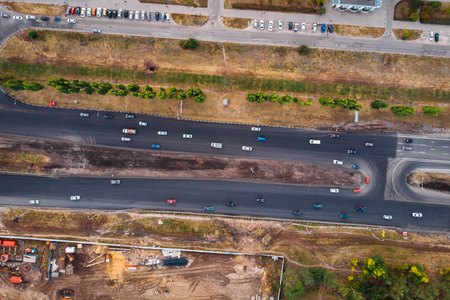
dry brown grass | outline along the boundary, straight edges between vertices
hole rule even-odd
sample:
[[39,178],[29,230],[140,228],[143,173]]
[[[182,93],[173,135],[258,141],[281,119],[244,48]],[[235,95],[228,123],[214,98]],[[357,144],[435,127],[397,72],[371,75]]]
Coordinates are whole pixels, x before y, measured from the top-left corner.
[[251,24],[251,19],[238,18],[226,17],[221,17],[222,21],[224,24],[226,26],[233,29],[244,29],[250,26]]
[[418,39],[421,35],[423,31],[419,30],[415,30],[397,29],[393,29],[393,31],[395,35],[398,40],[403,40],[403,35],[405,31],[409,31],[409,36],[404,40],[414,40]]
[[50,158],[46,156],[37,154],[17,152],[5,150],[0,150],[0,171],[21,172],[26,172],[36,174],[45,174],[44,166],[50,163]]
[[311,13],[315,13],[318,7],[317,1],[311,0],[262,0],[258,1],[248,0],[225,0],[225,8],[230,9],[230,8],[259,10],[272,11],[295,12]]
[[386,28],[370,27],[357,26],[343,25],[335,25],[333,26],[335,31],[338,35],[346,36],[363,37],[373,38],[377,38],[382,36]]
[[29,14],[49,16],[59,16],[65,13],[67,9],[68,5],[61,5],[43,4],[33,3],[11,2],[0,2],[4,5],[7,6],[10,10],[25,14]]
[[206,0],[139,0],[139,2],[144,3],[154,3],[168,5],[179,5],[197,7],[207,7],[208,1]]
[[208,19],[208,16],[196,15],[194,15],[178,14],[175,13],[171,15],[174,22],[180,25],[189,26],[200,26],[204,24]]

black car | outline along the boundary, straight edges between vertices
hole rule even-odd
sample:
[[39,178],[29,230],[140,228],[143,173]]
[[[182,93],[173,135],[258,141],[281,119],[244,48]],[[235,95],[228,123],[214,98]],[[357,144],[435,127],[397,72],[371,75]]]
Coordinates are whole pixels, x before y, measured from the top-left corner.
[[112,119],[112,115],[105,114],[104,117],[104,119]]
[[117,18],[118,12],[117,10],[114,10],[112,14],[113,19],[114,18]]
[[289,30],[292,30],[293,28],[293,22],[289,22]]
[[298,210],[295,210],[294,209],[293,214],[297,216],[301,216],[302,214],[302,212]]
[[125,19],[128,18],[129,14],[128,10],[126,10],[123,12],[123,16]]
[[233,207],[237,204],[234,202],[227,202],[226,204],[229,206]]
[[328,30],[331,34],[332,33],[334,32],[333,27],[330,23],[328,26]]
[[49,21],[49,17],[43,16],[39,18],[44,21]]
[[113,14],[112,10],[108,10],[107,13],[107,17],[111,19]]
[[61,21],[61,17],[54,17],[54,21]]
[[158,21],[159,21],[159,12],[156,12],[155,15],[155,20]]
[[80,7],[76,7],[75,12],[76,15],[80,15],[81,9]]
[[404,143],[413,143],[413,140],[411,139],[404,139]]
[[361,212],[365,212],[366,211],[366,207],[364,206],[356,206],[355,209],[356,211]]
[[435,42],[439,42],[439,33],[436,33],[435,36]]

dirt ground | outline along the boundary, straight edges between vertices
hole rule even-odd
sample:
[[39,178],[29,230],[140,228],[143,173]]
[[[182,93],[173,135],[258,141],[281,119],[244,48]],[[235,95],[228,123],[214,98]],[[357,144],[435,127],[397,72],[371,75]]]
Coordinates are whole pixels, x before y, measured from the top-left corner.
[[378,38],[382,36],[386,28],[370,27],[357,26],[343,25],[334,25],[334,29],[335,31],[338,35],[347,36],[367,37],[372,38]]
[[21,13],[28,14],[32,14],[48,16],[60,16],[64,14],[67,9],[68,5],[56,5],[46,4],[32,3],[10,2],[6,2],[2,1],[1,3],[6,6],[11,10]]
[[[408,30],[409,32],[409,36],[405,39],[408,40],[414,40],[419,39],[423,31],[419,30]],[[403,35],[406,30],[404,29],[393,29],[393,31],[395,35],[398,40],[402,40]]]
[[221,19],[225,26],[226,26],[233,29],[244,29],[250,26],[252,20],[250,19],[239,18],[225,17],[222,16]]
[[173,22],[174,22],[180,25],[187,26],[200,26],[204,24],[208,20],[207,16],[198,15],[194,15],[178,14],[174,13],[172,14],[171,14]]
[[[226,179],[263,182],[280,183],[339,186],[356,186],[363,181],[363,175],[357,171],[346,170],[339,168],[327,168],[310,164],[306,164],[284,161],[244,159],[203,155],[189,155],[126,150],[111,148],[33,139],[19,138],[12,138],[5,136],[0,138],[0,154],[15,152],[36,154],[47,157],[50,161],[46,164],[39,167],[46,173],[55,176],[72,176],[77,175],[100,176],[109,176],[114,173],[116,177],[140,177]],[[0,155],[0,169],[5,166],[1,160],[4,155]],[[30,163],[28,168],[32,173],[34,163]],[[20,162],[21,167],[25,167],[24,162]]]
[[408,184],[414,187],[418,187],[418,188],[422,186],[421,182],[423,181],[423,189],[429,189],[433,190],[444,191],[450,194],[450,174],[440,173],[415,172],[414,172],[408,175],[407,180]]

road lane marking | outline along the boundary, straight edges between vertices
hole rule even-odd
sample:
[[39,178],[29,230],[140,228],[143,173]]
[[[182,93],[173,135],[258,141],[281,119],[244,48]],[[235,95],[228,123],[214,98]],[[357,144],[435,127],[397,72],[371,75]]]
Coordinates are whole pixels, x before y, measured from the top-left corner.
[[424,154],[426,152],[418,152]]
[[427,146],[424,144],[420,144],[420,146]]
[[450,148],[449,146],[443,146],[443,148]]
[[447,153],[443,153],[443,155],[450,155]]

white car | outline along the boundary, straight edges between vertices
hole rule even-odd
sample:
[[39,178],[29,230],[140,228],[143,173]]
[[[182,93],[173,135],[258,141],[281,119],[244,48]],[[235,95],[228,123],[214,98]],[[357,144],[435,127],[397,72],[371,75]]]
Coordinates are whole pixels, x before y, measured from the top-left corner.
[[257,132],[261,131],[261,128],[259,127],[252,127],[251,130],[254,131],[259,131]]
[[260,30],[264,30],[264,22],[262,19],[260,22]]
[[79,199],[82,197],[78,196],[72,196],[71,195],[70,200],[75,201],[81,200]]
[[145,20],[145,11],[141,11],[141,19],[144,20]]
[[13,16],[13,20],[22,20],[24,19],[20,16]]
[[139,20],[140,19],[139,12],[140,11],[136,11],[135,14],[135,20]]
[[167,131],[158,131],[158,135],[161,135],[166,136],[168,134]]
[[183,138],[192,139],[193,137],[193,135],[191,134],[183,134]]
[[34,20],[35,21],[37,19],[36,16],[30,15],[26,15],[26,19],[29,20]]
[[131,138],[127,137],[122,137],[121,140],[122,141],[126,142],[130,142],[131,140]]
[[129,19],[132,20],[134,19],[134,13],[135,12],[131,11],[129,13]]
[[335,188],[330,188],[330,193],[339,193],[339,189]]
[[278,25],[278,29],[281,30],[283,29],[282,22],[282,20],[279,20]]
[[102,15],[102,8],[100,7],[98,7],[96,12],[96,16],[100,18]]
[[272,31],[273,29],[273,21],[269,21],[268,31]]
[[81,115],[79,116],[84,117],[89,117],[90,114],[86,112],[83,112],[79,114]]
[[430,35],[430,41],[433,41],[434,37],[434,34],[431,30]]
[[87,8],[87,13],[85,14],[89,17],[91,17],[92,13],[91,15],[91,8]]
[[369,142],[366,142],[365,145],[367,147],[373,147],[373,143]]
[[121,9],[119,9],[118,14],[118,18],[122,18],[123,16],[123,10]]
[[383,215],[383,219],[387,220],[391,220],[392,219],[392,215]]
[[168,12],[166,15],[167,22],[170,23],[171,19],[170,21],[170,15]]
[[338,165],[343,165],[343,161],[337,160],[333,160],[333,164]]
[[246,146],[242,146],[242,150],[247,151],[252,151],[252,147]]
[[75,24],[76,23],[76,19],[68,19],[67,22],[70,23]]
[[34,205],[38,205],[39,204],[39,200],[30,200],[30,204]]
[[258,26],[258,20],[254,20],[254,28],[257,28]]
[[92,28],[92,33],[101,33],[102,32],[101,29],[98,29],[94,28],[93,30]]
[[148,126],[148,123],[146,122],[140,121],[139,124],[141,126]]
[[297,32],[299,28],[299,24],[297,23],[295,23],[294,30],[294,32]]
[[301,26],[301,31],[306,31],[306,24],[304,21]]
[[423,217],[422,216],[422,213],[417,212],[413,212],[412,215],[412,217],[419,218]]
[[81,15],[80,13],[81,17],[85,17],[86,15],[86,9],[84,6],[81,10]]
[[313,32],[315,33],[317,30],[317,23],[314,23],[313,26]]

